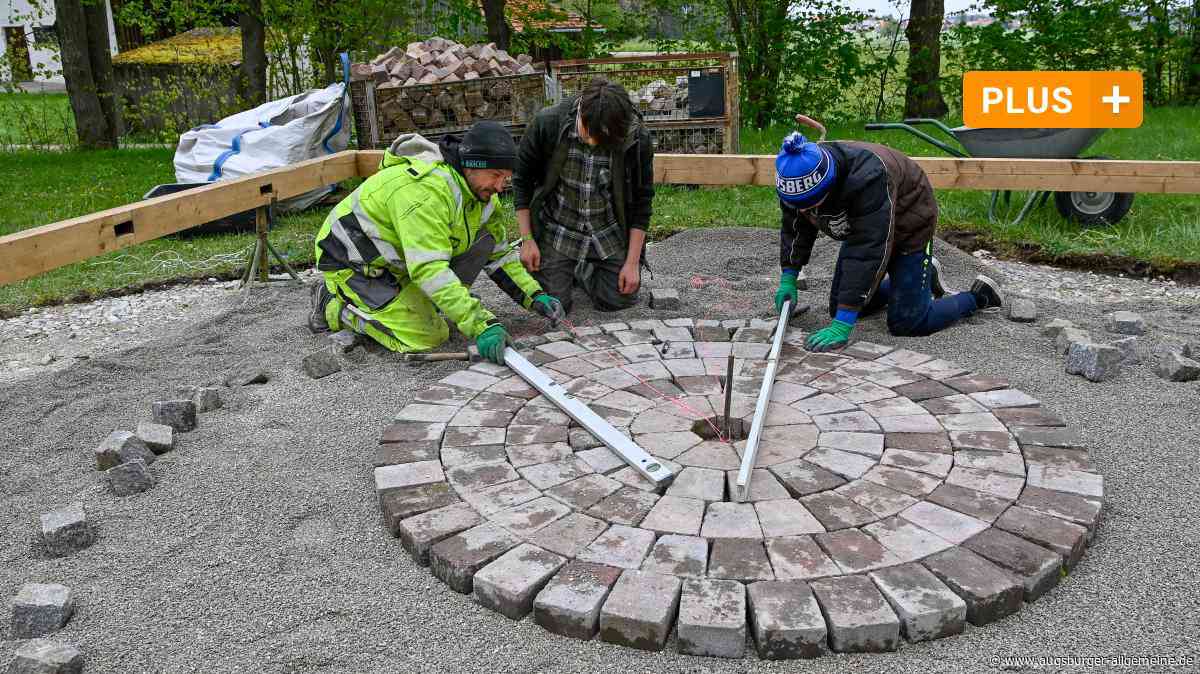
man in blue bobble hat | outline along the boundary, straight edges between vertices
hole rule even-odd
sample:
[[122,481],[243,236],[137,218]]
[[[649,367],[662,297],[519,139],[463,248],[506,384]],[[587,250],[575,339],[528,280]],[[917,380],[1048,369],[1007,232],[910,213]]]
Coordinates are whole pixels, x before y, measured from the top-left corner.
[[938,264],[931,254],[938,209],[929,180],[918,164],[900,152],[878,144],[851,141],[811,142],[796,131],[786,137],[776,161],[777,188],[782,214],[780,257],[782,276],[774,301],[777,312],[786,298],[797,304],[796,276],[808,262],[819,231],[842,243],[832,280],[829,309],[831,324],[809,335],[804,346],[811,351],[829,351],[846,345],[859,315],[887,307],[887,324],[891,335],[923,336],[935,333],[982,308],[1002,306],[1003,296],[998,283],[983,275],[976,277],[969,291],[947,295],[940,281]]

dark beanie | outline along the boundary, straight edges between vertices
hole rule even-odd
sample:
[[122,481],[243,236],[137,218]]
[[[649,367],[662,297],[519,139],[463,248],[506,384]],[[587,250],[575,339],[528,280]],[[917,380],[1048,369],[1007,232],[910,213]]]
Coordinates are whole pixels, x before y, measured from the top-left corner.
[[517,150],[516,145],[508,129],[494,121],[481,121],[474,124],[465,134],[459,147],[462,168],[513,170],[515,166]]

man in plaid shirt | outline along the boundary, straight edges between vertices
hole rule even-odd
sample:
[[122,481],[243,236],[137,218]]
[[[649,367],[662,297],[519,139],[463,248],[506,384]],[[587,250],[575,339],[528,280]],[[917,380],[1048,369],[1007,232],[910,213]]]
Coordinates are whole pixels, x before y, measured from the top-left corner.
[[572,308],[572,287],[582,287],[599,311],[616,311],[637,304],[646,227],[649,223],[653,193],[653,149],[649,135],[623,87],[600,78],[592,79],[579,95],[538,113],[523,138],[513,179],[516,212],[522,240],[521,261],[548,293],[560,299],[566,312]]

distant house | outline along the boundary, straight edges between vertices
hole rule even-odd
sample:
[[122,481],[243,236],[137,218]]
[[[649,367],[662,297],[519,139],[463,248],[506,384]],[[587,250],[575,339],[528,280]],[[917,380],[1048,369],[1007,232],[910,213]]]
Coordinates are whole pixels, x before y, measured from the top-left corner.
[[589,23],[584,16],[576,12],[551,6],[546,0],[508,0],[505,10],[505,15],[514,34],[548,33],[559,39],[547,44],[534,46],[527,51],[537,61],[548,61],[560,59],[564,56],[561,41],[579,41],[587,30],[599,33],[605,32],[605,27],[595,22]]
[[[63,84],[57,37],[54,3],[50,0],[0,0],[0,21],[3,31],[3,38],[0,42],[0,80],[11,82],[39,82]],[[105,0],[105,5],[108,24],[110,48],[115,55],[117,42],[110,3]]]

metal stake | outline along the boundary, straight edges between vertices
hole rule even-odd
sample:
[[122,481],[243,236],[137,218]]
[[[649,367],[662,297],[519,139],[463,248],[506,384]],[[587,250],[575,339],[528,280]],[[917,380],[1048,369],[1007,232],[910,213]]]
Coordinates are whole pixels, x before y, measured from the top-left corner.
[[673,472],[580,401],[515,350],[510,347],[505,349],[504,356],[505,364],[604,444],[644,477],[658,487],[665,487],[674,477]]
[[745,501],[749,496],[752,473],[756,460],[758,446],[778,366],[780,354],[791,310],[791,300],[785,300],[782,305],[771,350],[768,356],[767,366],[757,401],[749,435],[735,486],[735,495],[738,501]]

